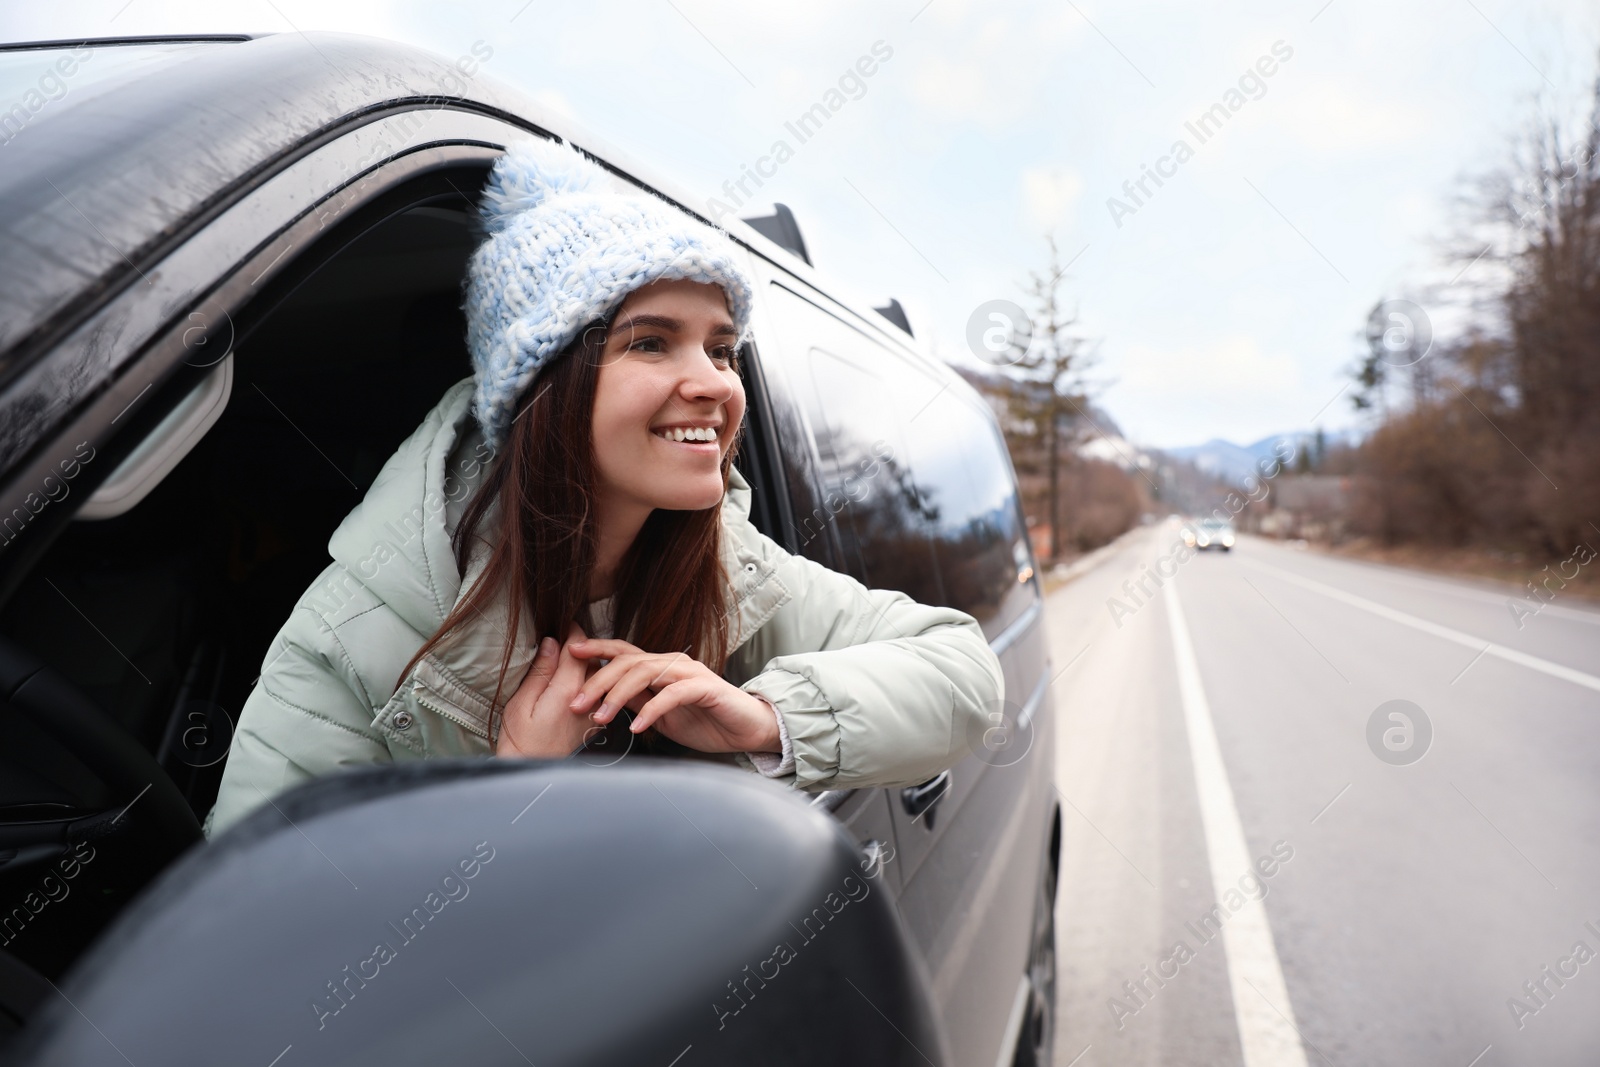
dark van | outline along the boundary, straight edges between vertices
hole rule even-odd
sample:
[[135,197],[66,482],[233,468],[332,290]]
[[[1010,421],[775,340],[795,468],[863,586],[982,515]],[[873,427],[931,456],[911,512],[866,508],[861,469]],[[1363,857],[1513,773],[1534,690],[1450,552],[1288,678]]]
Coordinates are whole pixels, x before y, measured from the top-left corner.
[[480,41],[455,61],[373,39],[327,33],[45,42],[0,47],[0,1040],[18,1063],[615,1063],[1048,1064],[1053,1041],[1054,903],[1059,826],[1041,593],[1004,441],[982,398],[914,338],[901,310],[853,304],[811,266],[793,214],[724,221],[760,283],[746,370],[751,430],[738,466],[754,490],[753,521],[776,542],[863,581],[977,617],[1006,669],[1006,704],[960,764],[916,788],[789,795],[746,773],[695,761],[436,761],[329,775],[281,797],[207,844],[200,835],[228,754],[233,719],[293,601],[327,563],[327,538],[428,408],[469,369],[458,297],[479,189],[507,141],[534,135],[573,141],[618,176],[705,218],[693,198],[482,73],[494,50]]

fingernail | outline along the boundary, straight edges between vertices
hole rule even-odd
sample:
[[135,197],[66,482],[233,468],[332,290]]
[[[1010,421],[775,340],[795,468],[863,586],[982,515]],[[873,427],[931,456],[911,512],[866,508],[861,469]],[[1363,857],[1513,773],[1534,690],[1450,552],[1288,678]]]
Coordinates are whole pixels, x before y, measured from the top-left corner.
[[568,643],[573,647],[581,647],[586,645],[587,643],[585,639],[577,639]]
[[609,718],[612,712],[612,706],[608,703],[602,703],[595,713],[597,721],[604,722]]
[[571,709],[576,710],[581,708],[588,702],[589,698],[587,694],[580,692],[574,697],[569,706]]
[[541,640],[539,647],[539,655],[547,657],[554,655],[556,651],[556,644],[552,638],[547,637]]

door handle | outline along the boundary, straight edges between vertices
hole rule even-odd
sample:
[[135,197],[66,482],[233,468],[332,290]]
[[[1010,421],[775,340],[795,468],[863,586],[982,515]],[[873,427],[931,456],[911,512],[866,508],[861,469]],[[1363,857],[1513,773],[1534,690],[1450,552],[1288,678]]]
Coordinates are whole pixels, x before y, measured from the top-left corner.
[[951,783],[951,772],[946,770],[930,780],[915,786],[903,788],[900,793],[905,812],[915,819],[926,815],[928,827],[933,828],[934,808],[948,791]]

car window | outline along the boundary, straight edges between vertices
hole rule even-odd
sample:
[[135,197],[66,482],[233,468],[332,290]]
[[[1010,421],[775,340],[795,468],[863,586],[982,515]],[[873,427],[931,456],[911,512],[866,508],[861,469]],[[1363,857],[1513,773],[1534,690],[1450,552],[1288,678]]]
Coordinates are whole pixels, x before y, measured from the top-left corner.
[[808,299],[777,285],[770,288],[791,367],[815,439],[819,463],[819,507],[797,518],[803,546],[833,535],[839,541],[842,567],[871,587],[899,589],[922,603],[956,607],[973,615],[993,639],[1038,596],[1011,467],[994,422],[960,384],[926,371]]
[[816,536],[827,522],[837,522],[847,567],[868,586],[900,590],[923,603],[944,603],[945,597],[932,548],[932,487],[919,484],[910,464],[898,421],[882,400],[897,384],[823,348],[810,350],[808,364],[816,402],[813,424],[825,482],[824,514],[807,516],[801,523],[804,540]]
[[[172,814],[186,803],[194,833],[215,798],[239,711],[293,602],[327,564],[329,536],[377,475],[383,462],[449,385],[469,374],[458,286],[475,238],[470,194],[489,173],[491,147],[451,144],[404,154],[376,168],[359,190],[344,186],[329,210],[310,214],[295,162],[176,246],[150,276],[172,286],[185,279],[211,294],[184,316],[140,285],[97,312],[123,324],[121,379],[149,382],[119,407],[94,398],[54,397],[68,414],[33,422],[27,485],[40,501],[6,531],[0,561],[0,662],[10,677],[40,678],[33,697],[105,728],[83,732],[84,744],[31,725],[9,697],[0,719],[0,781],[7,786],[8,842],[69,839],[90,821],[103,828],[94,848],[105,855],[49,920],[8,943],[7,952],[43,973],[57,973],[152,875],[186,826]],[[118,743],[155,792],[124,821],[118,813],[137,799],[90,759],[96,737]],[[366,166],[372,147],[359,137],[332,141],[304,164]],[[14,886],[37,882],[49,851],[14,854],[4,872]],[[72,335],[39,357],[40,368],[82,367]],[[277,221],[278,235],[240,260],[249,239]],[[159,322],[142,345],[132,323]]]
[[1029,551],[1010,466],[990,417],[961,395],[946,389],[904,419],[903,427],[929,523],[946,603],[974,615],[991,639],[1024,612],[1037,594],[1032,584]]
[[[303,590],[328,561],[328,537],[376,477],[383,463],[450,385],[469,374],[458,285],[475,240],[468,203],[441,198],[434,178],[419,202],[356,234],[336,227],[302,251],[308,266],[232,314],[228,356],[214,365],[229,372],[231,385],[191,446],[151,484],[99,508],[100,490],[66,499],[77,514],[0,607],[0,633],[57,671],[157,757],[200,815],[212,802],[235,716],[260,669],[264,653]],[[472,189],[486,171],[477,165],[449,174],[460,190]],[[215,357],[196,353],[187,373],[203,376]],[[137,447],[124,464],[137,467]]]

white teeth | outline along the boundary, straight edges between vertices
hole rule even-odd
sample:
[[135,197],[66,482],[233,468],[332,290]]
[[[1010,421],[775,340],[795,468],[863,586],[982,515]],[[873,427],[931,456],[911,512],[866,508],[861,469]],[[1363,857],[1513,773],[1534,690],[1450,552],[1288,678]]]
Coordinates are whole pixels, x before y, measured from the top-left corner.
[[702,428],[686,428],[678,427],[657,432],[666,439],[680,442],[685,440],[710,442],[717,440],[717,433],[715,428],[708,427]]

